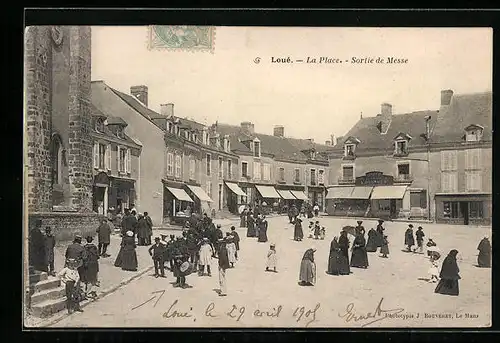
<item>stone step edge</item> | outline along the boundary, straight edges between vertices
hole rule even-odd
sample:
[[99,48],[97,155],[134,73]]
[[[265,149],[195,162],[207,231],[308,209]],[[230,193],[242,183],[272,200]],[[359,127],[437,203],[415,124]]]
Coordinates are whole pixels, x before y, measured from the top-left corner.
[[[98,294],[98,298],[95,300],[90,299],[81,302],[80,307],[82,308],[93,302],[105,297],[110,294],[134,280],[142,276],[153,269],[154,269],[154,266],[150,266],[143,269],[135,275],[131,276],[117,284],[106,289],[102,291]],[[54,318],[46,323],[42,323],[39,327],[49,327],[59,322],[70,315],[65,312],[60,314],[54,314],[58,318]]]
[[55,299],[47,299],[43,301],[33,304],[33,298],[34,296],[36,300],[37,297],[42,297],[51,293],[52,292],[61,292],[65,291],[65,286],[59,286],[57,287],[48,289],[38,292],[34,293],[31,298],[31,306],[34,307],[37,305],[42,303],[47,300],[54,300],[59,299],[65,297],[65,295],[61,297],[61,296]]

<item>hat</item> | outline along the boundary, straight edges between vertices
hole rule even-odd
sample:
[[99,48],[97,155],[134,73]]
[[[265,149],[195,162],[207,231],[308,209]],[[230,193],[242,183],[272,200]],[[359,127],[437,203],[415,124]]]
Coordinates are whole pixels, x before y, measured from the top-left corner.
[[217,224],[216,228],[217,226],[217,228],[221,228],[221,224]]
[[418,228],[419,230],[423,229],[420,225]]
[[275,247],[275,243],[271,243],[270,246],[271,247]]
[[203,239],[202,240],[206,242],[210,241],[209,240],[207,237],[203,237]]
[[411,224],[408,225],[409,228],[413,228],[413,225]]
[[82,236],[78,234],[76,236],[75,234],[75,239],[82,239]]
[[155,240],[156,241],[160,241],[161,239],[159,237],[155,237],[154,241]]
[[231,229],[233,232],[235,230],[235,226],[232,226]]
[[127,231],[126,234],[127,236],[132,237],[134,235],[132,231]]
[[382,219],[378,219],[378,221],[379,223],[383,223],[385,221]]
[[363,221],[359,220],[357,222],[358,224],[362,224]]

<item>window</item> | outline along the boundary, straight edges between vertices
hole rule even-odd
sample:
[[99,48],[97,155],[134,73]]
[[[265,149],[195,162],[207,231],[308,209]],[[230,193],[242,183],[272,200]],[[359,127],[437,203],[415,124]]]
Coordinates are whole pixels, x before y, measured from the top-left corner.
[[470,150],[465,150],[465,169],[468,170],[481,170],[482,166],[481,165],[481,150],[479,149],[468,149]]
[[459,202],[453,201],[455,202],[444,202],[443,205],[443,217],[446,218],[463,218],[463,216]]
[[355,144],[345,144],[344,149],[344,155],[347,157],[352,157],[354,156],[355,148]]
[[379,210],[382,211],[390,211],[390,200],[384,199],[382,199],[378,201]]
[[206,187],[207,194],[210,196],[208,197],[212,197],[212,183],[210,182],[207,183],[207,189]]
[[196,178],[196,160],[193,158],[191,158],[189,163],[189,174],[190,180],[195,180]]
[[182,159],[181,155],[176,155],[175,162],[175,177],[177,178],[181,178],[182,172]]
[[483,202],[479,201],[473,201],[469,203],[469,217],[472,218],[483,218]]
[[167,156],[167,175],[168,175],[172,176],[174,173],[174,157],[173,153],[168,153]]
[[442,169],[441,178],[441,188],[442,192],[456,192],[458,189],[457,164],[457,151],[451,150],[441,151],[441,171]]
[[456,171],[457,169],[457,151],[455,150],[444,150],[446,151],[441,151],[441,170],[444,171]]
[[260,180],[261,178],[261,163],[259,162],[254,162],[253,165],[253,178],[256,180]]
[[398,171],[398,175],[397,176],[399,180],[409,180],[410,178],[410,164],[408,163],[399,163],[397,166]]
[[467,171],[465,172],[466,180],[466,191],[472,192],[475,191],[481,191],[481,172],[477,171]]
[[254,157],[259,157],[261,156],[261,152],[260,143],[259,141],[254,141]]
[[98,147],[98,168],[104,170],[106,167],[107,154],[106,153],[106,145],[100,143]]
[[408,153],[407,150],[407,141],[403,140],[399,140],[395,142],[395,154],[398,155],[405,155]]
[[352,166],[343,166],[342,169],[342,179],[345,180],[354,180],[354,166],[350,165]]
[[104,131],[104,119],[100,118],[99,118],[95,120],[95,131],[103,133]]
[[209,177],[211,174],[211,156],[212,155],[208,154],[206,156],[206,172]]
[[301,181],[300,169],[296,168],[294,171],[294,182],[296,183],[300,183]]
[[324,185],[324,175],[325,177],[324,169],[323,171],[322,169],[318,171],[318,184],[320,185]]
[[267,181],[271,180],[271,171],[270,164],[266,163],[264,164],[263,165],[263,173],[264,173],[263,178],[266,182]]
[[410,207],[413,208],[415,207],[426,208],[427,200],[427,195],[426,191],[411,191],[410,194]]
[[278,169],[278,181],[283,182],[285,182],[285,168],[281,167],[279,168]]
[[241,176],[244,177],[248,177],[248,163],[246,162],[242,162],[241,165]]
[[312,185],[316,185],[317,180],[316,173],[316,169],[310,169],[310,184]]
[[444,192],[456,192],[458,189],[458,184],[457,173],[455,172],[442,172],[441,175],[441,191]]
[[219,178],[223,178],[224,177],[223,168],[224,170],[223,163],[223,159],[224,158],[220,157],[218,159],[218,174]]
[[227,175],[228,179],[232,179],[232,161],[230,160],[227,161],[228,177]]

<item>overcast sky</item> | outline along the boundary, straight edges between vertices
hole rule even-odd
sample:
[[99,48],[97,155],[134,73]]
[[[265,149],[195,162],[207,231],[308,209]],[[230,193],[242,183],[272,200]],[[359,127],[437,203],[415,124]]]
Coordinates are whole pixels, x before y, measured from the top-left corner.
[[[129,94],[130,86],[143,84],[149,86],[149,107],[159,112],[160,103],[175,103],[175,115],[189,118],[208,124],[216,121],[238,125],[242,121],[253,121],[257,132],[272,134],[274,125],[285,125],[285,135],[300,138],[314,138],[316,142],[323,143],[333,134],[337,136],[344,135],[362,116],[374,116],[380,112],[380,103],[387,102],[393,104],[393,113],[405,113],[410,111],[439,108],[441,89],[453,89],[455,93],[465,93],[490,91],[492,87],[492,30],[485,28],[435,28],[416,29],[384,28],[324,28],[216,27],[215,52],[151,51],[147,50],[147,27],[92,27],[92,80],[105,80],[108,85]],[[271,56],[297,59],[318,58],[323,56],[343,59],[343,64],[271,64]],[[354,57],[379,57],[392,57],[409,59],[405,65],[353,64],[344,62]],[[256,57],[262,58],[259,64],[253,63]]]

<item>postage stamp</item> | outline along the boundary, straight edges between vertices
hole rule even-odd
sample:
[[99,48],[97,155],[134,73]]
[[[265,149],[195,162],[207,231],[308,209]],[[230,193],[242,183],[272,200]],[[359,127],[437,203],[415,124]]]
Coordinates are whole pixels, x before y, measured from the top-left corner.
[[149,50],[176,50],[198,52],[214,52],[215,44],[215,27],[211,26],[194,26],[180,25],[176,26],[156,25],[151,25],[148,29],[148,39],[147,41]]

